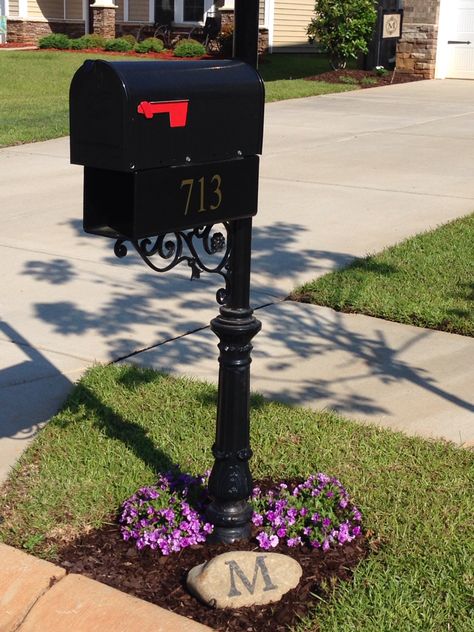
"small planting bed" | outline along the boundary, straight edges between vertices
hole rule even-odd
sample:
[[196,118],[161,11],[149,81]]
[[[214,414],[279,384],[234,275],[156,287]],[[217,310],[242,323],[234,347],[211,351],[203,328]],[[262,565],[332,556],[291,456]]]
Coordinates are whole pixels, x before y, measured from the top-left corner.
[[411,74],[403,74],[391,71],[384,74],[379,74],[375,71],[370,71],[353,69],[338,70],[330,71],[315,75],[306,77],[306,81],[320,81],[333,84],[340,84],[351,85],[355,87],[366,88],[418,81],[424,78]]

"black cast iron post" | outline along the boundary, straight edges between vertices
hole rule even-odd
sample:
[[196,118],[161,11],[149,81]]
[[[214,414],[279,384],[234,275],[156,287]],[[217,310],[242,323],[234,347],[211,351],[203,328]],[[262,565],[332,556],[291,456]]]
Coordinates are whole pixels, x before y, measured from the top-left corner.
[[[249,304],[251,252],[252,218],[230,222],[232,246],[229,265],[230,277],[230,294],[218,316],[211,321],[211,329],[219,337],[219,378],[216,435],[213,453],[215,460],[209,480],[209,491],[213,500],[207,510],[207,517],[214,525],[213,540],[228,543],[249,537],[252,510],[248,502],[252,489],[252,479],[248,463],[251,456],[249,408],[250,402],[250,385],[251,341],[261,328],[261,324],[254,316]],[[258,0],[235,0],[234,47],[233,57],[257,67],[258,51]]]

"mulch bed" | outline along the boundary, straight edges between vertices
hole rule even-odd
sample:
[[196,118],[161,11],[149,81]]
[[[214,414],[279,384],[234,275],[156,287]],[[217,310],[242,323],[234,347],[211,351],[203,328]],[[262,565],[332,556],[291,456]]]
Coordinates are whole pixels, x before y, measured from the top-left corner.
[[52,48],[44,49],[39,49],[38,47],[37,52],[45,52],[68,53],[97,54],[111,56],[128,56],[146,59],[147,58],[152,58],[160,60],[170,60],[179,61],[209,59],[213,59],[217,56],[207,54],[202,56],[194,57],[177,57],[173,55],[173,51],[167,49],[159,53],[153,52],[141,54],[134,51],[119,52],[115,51],[105,51],[101,48],[90,48],[77,50],[73,49],[69,49],[61,50]]
[[33,42],[27,42],[17,43],[12,42],[8,43],[0,44],[0,48],[21,48],[25,47],[36,46],[37,45]]
[[313,76],[304,78],[309,81],[322,81],[330,83],[337,83],[354,84],[361,88],[368,88],[393,84],[405,83],[409,82],[422,80],[424,78],[417,75],[393,72],[388,72],[386,75],[380,76],[374,71],[358,70],[345,69],[326,72]]
[[118,525],[108,524],[100,529],[84,535],[72,543],[60,549],[58,563],[69,572],[81,574],[218,630],[256,632],[280,632],[297,623],[300,617],[308,613],[316,600],[313,595],[323,596],[336,580],[350,581],[354,567],[368,554],[368,545],[362,536],[352,542],[324,553],[319,550],[289,548],[282,544],[271,551],[289,555],[300,563],[303,569],[303,575],[298,586],[284,595],[279,603],[235,609],[213,609],[201,603],[187,592],[185,585],[186,574],[191,568],[227,551],[238,550],[257,550],[256,541],[240,542],[232,545],[214,544],[198,545],[166,557],[147,549],[140,552],[130,543],[122,540]]

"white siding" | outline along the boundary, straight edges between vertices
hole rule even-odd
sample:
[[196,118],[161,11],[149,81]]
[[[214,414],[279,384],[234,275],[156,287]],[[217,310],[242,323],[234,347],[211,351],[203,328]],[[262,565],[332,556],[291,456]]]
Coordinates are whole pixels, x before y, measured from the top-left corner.
[[64,19],[64,4],[63,0],[28,0],[28,18],[51,19]]
[[272,41],[273,52],[285,51],[304,52],[313,52],[314,48],[309,44],[306,32],[307,27],[311,20],[314,14],[314,0],[274,0],[274,12],[273,43]]

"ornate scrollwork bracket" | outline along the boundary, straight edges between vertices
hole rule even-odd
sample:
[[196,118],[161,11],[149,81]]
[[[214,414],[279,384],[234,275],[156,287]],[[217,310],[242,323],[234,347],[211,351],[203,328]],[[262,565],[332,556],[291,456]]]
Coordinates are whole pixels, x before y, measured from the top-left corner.
[[[114,254],[121,259],[129,253],[125,242],[130,242],[143,260],[150,268],[157,272],[167,272],[185,261],[191,269],[191,280],[200,278],[202,272],[218,274],[224,279],[225,287],[216,291],[216,299],[219,305],[224,305],[230,294],[230,273],[229,266],[232,243],[229,223],[225,222],[218,225],[207,225],[184,231],[175,231],[152,237],[136,240],[118,239],[114,246]],[[213,260],[208,262],[207,257],[211,258],[219,254],[219,261]],[[214,226],[223,226],[225,233],[216,230]],[[155,265],[161,261],[163,265]]]

